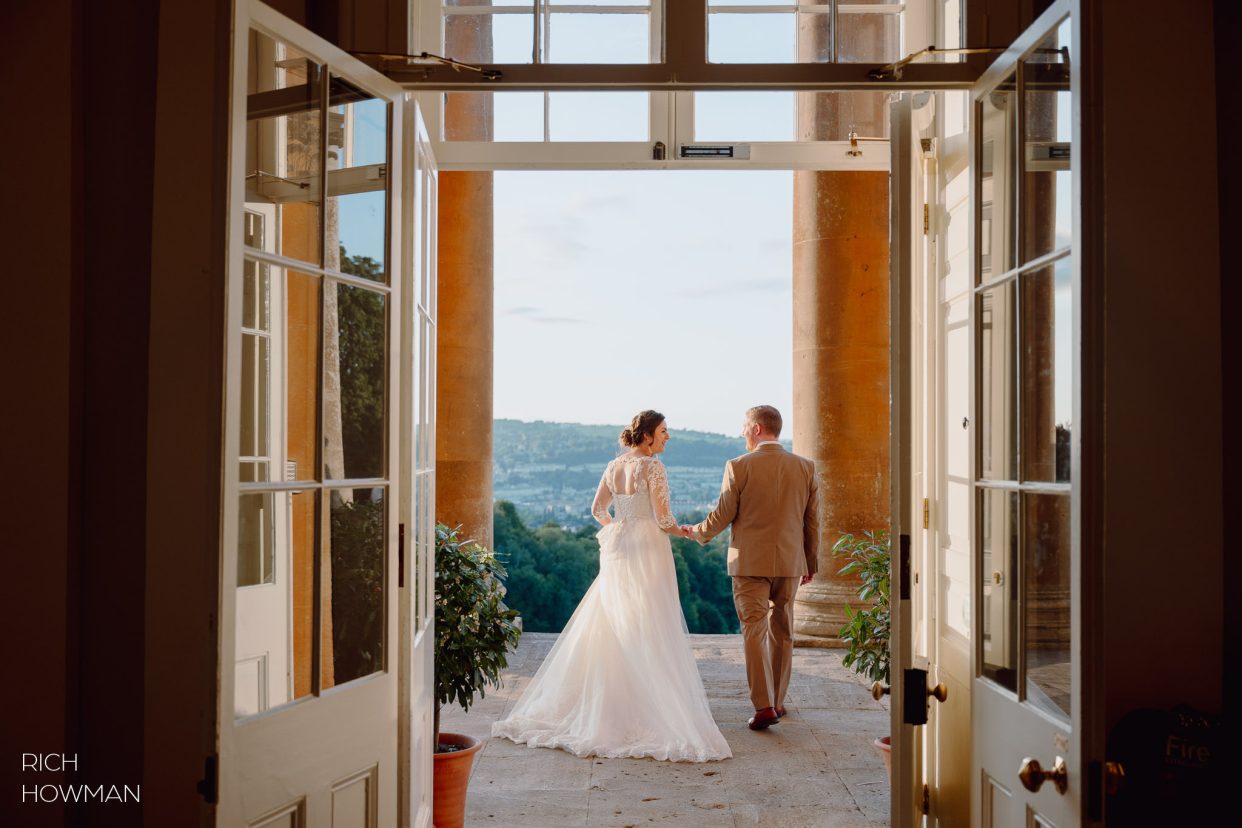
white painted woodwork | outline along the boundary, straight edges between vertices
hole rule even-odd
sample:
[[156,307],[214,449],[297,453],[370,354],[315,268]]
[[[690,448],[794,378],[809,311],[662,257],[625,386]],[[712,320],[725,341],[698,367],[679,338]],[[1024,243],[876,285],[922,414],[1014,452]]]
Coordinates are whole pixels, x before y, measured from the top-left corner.
[[[1075,432],[1071,505],[1071,665],[1072,688],[1069,722],[1038,708],[1034,690],[1028,701],[1024,677],[1025,600],[1019,606],[1017,652],[986,651],[979,634],[984,604],[981,588],[973,594],[973,651],[970,732],[972,736],[971,765],[971,825],[1004,828],[1042,824],[1068,828],[1082,824],[1085,798],[1081,740],[1083,729],[1081,638],[1081,601],[1083,589],[1079,535],[1080,487],[1077,447],[1083,436]],[[980,142],[981,118],[989,118],[987,95],[1015,71],[1022,60],[1078,6],[1073,0],[1058,0],[992,64],[971,93],[972,105],[980,105],[972,121],[972,193],[981,177],[976,150]],[[1048,770],[1060,755],[1068,764],[1068,787],[1063,795],[1048,781],[1037,794],[1026,791],[1017,775],[1025,757],[1034,757]],[[1074,26],[1070,45],[1071,65],[1073,145],[1081,148],[1079,78],[1082,56],[1079,26]],[[994,662],[1009,657],[1018,669],[1016,694],[983,676],[984,657]],[[1002,578],[1016,577],[997,562],[983,560],[976,535],[970,582],[976,585],[993,582],[992,573],[1000,570]],[[1075,323],[1072,353],[1074,425],[1082,424],[1078,327]],[[971,391],[978,396],[982,380],[973,354],[964,364],[946,364],[946,372],[969,372],[975,376]],[[1079,317],[1081,281],[1074,252],[1073,314]],[[980,241],[976,220],[971,219],[971,256],[977,267]],[[1080,239],[1080,205],[1074,200],[1074,240]],[[971,326],[979,325],[975,302],[971,302]],[[1074,180],[1081,177],[1081,164],[1073,165]],[[1003,616],[992,616],[993,625],[1007,621]],[[992,444],[992,451],[1008,450],[1009,446]],[[980,445],[989,438],[985,435],[971,441]],[[992,614],[1008,611],[998,609],[993,601]],[[946,401],[946,408],[960,404],[956,401]],[[995,266],[992,273],[1000,273],[1004,268]]]
[[433,618],[434,478],[436,245],[438,212],[437,167],[418,102],[410,95],[405,102],[405,142],[400,146],[406,171],[405,184],[409,219],[400,225],[405,261],[402,272],[408,276],[401,298],[401,376],[400,433],[407,437],[401,452],[399,473],[403,490],[409,494],[400,501],[400,520],[405,529],[405,581],[400,594],[400,656],[399,693],[402,754],[399,824],[406,826],[430,826],[432,803],[432,747],[434,707]]
[[[416,430],[404,427],[412,416],[423,421],[416,437],[426,447],[433,424],[421,412],[434,409],[434,330],[434,302],[435,166],[417,108],[400,88],[350,56],[253,0],[236,3],[230,165],[229,286],[227,320],[225,481],[222,562],[219,825],[312,828],[430,824],[430,752],[431,656],[429,643],[431,498],[434,487],[417,482],[406,457],[415,455]],[[290,702],[289,568],[286,520],[278,520],[273,583],[237,589],[238,489],[236,468],[240,382],[242,235],[246,134],[246,85],[249,33],[252,28],[293,46],[342,77],[392,104],[391,159],[385,172],[391,195],[388,257],[392,279],[387,293],[389,416],[387,486],[384,670]],[[345,190],[374,188],[379,169],[362,167],[335,174]],[[398,524],[406,530],[405,588],[398,588]],[[272,455],[272,481],[281,482],[289,474],[282,457]],[[434,460],[424,448],[417,463],[429,470]],[[236,716],[239,694],[246,694],[241,712],[256,715]],[[273,495],[273,502],[288,502],[288,493]],[[285,303],[274,295],[269,307],[280,308]],[[272,376],[272,387],[283,387],[283,378]],[[423,323],[411,334],[412,315]],[[284,322],[273,315],[273,330]],[[400,807],[413,798],[413,810]],[[268,441],[281,446],[278,433]]]

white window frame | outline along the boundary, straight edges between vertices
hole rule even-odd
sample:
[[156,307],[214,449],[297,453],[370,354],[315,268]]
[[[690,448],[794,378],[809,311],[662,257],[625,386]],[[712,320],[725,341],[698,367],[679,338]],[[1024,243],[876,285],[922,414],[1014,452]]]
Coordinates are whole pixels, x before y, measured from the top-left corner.
[[[887,141],[819,141],[711,142],[746,146],[746,159],[678,159],[678,145],[694,143],[694,90],[830,91],[836,89],[875,90],[910,87],[969,88],[979,69],[961,64],[911,65],[902,81],[881,84],[866,78],[870,64],[707,64],[706,43],[694,73],[687,73],[675,46],[688,14],[699,14],[671,5],[666,16],[664,0],[652,0],[650,15],[652,25],[651,58],[665,63],[589,65],[547,64],[497,65],[503,80],[487,83],[474,73],[413,66],[408,76],[387,67],[391,76],[419,97],[440,170],[517,170],[686,169],[829,170],[887,171],[890,158]],[[560,89],[650,91],[648,141],[590,142],[548,141],[546,96],[544,142],[443,141],[443,91],[551,91]],[[912,45],[931,44],[935,0],[911,0],[880,5],[836,4],[836,14],[901,14],[900,54]],[[443,0],[416,0],[412,35],[413,51],[444,55]],[[797,10],[796,3],[775,6],[754,5],[719,7],[720,13],[771,13]],[[613,12],[621,6],[557,6],[555,11]],[[530,8],[550,9],[544,0],[501,13],[531,13]],[[697,30],[706,32],[709,9],[705,4]],[[664,144],[664,159],[656,159],[656,143]],[[821,11],[832,8],[831,0],[816,5]],[[646,7],[630,7],[629,14]],[[541,49],[536,35],[534,49]]]

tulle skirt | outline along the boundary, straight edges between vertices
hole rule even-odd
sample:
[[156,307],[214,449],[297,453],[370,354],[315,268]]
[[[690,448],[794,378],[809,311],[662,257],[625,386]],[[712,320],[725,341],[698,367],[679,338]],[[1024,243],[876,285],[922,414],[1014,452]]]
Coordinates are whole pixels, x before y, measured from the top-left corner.
[[732,752],[714,721],[692,651],[679,598],[670,540],[653,519],[632,519],[612,523],[600,530],[600,572],[508,717],[494,724],[492,733],[532,747],[558,747],[579,756],[652,758],[673,761],[702,762],[730,758]]

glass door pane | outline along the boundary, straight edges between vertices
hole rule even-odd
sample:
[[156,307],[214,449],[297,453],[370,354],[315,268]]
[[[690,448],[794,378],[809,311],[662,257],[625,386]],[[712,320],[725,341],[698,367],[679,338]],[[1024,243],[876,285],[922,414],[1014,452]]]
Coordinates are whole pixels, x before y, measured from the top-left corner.
[[327,141],[327,199],[325,219],[325,267],[362,278],[387,283],[387,185],[389,105],[343,79],[333,76],[330,82]]
[[1016,492],[985,488],[980,495],[980,539],[982,613],[980,618],[982,666],[983,674],[1012,692],[1017,688],[1018,606],[1018,565],[1019,549],[1018,496]]
[[1022,261],[1026,262],[1070,245],[1072,241],[1072,160],[1071,143],[1072,133],[1069,53],[1070,23],[1067,19],[1054,33],[1044,40],[1030,57],[1021,64],[1023,86],[1022,117],[1023,149],[1023,172],[1021,213]]
[[1021,453],[1023,458],[1022,480],[1069,483],[1071,478],[1070,463],[1070,440],[1072,425],[1072,257],[1066,256],[1051,264],[1022,274],[1020,295],[1022,340],[1021,393],[1023,404]]
[[245,175],[247,207],[261,213],[263,205],[275,205],[266,251],[313,264],[322,263],[321,220],[323,143],[321,109],[323,68],[290,46],[253,30],[250,35],[251,58],[247,99],[247,130]]
[[985,97],[980,104],[981,138],[979,165],[979,268],[982,281],[990,281],[1011,270],[1015,263],[1014,244],[1017,217],[1015,203],[1017,184],[1016,121],[1017,105],[1014,79],[1010,78]]
[[1068,494],[1031,494],[1024,495],[1023,517],[1024,597],[1023,601],[1025,630],[1024,652],[1026,680],[1025,695],[1028,702],[1055,716],[1068,720],[1072,690],[1070,647],[1071,567],[1070,498]]

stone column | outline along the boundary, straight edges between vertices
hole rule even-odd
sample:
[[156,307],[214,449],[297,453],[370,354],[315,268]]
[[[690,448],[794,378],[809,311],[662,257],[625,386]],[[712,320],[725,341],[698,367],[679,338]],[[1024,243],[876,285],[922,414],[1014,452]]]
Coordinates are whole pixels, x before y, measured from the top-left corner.
[[464,535],[490,547],[492,540],[493,457],[492,436],[493,404],[493,297],[492,174],[488,172],[443,172],[439,181],[439,256],[436,470],[436,519],[451,526],[462,524]]
[[[464,536],[491,548],[493,533],[493,181],[491,172],[442,172],[439,177],[437,365],[436,519],[451,526],[461,525]],[[445,135],[456,140],[490,140],[492,131],[491,102],[487,94],[450,94],[447,98],[444,123]],[[467,54],[483,62],[490,58],[490,20],[453,17],[445,34],[451,55]]]
[[888,176],[885,172],[795,172],[793,264],[794,451],[816,461],[819,487],[820,545],[819,572],[813,582],[800,589],[795,607],[795,634],[815,639],[804,642],[833,645],[845,620],[844,605],[856,602],[857,578],[835,575],[842,565],[830,552],[840,533],[887,528],[889,517],[889,405]]
[[[793,359],[794,451],[816,461],[819,490],[820,546],[818,574],[811,583],[800,588],[795,605],[795,635],[799,645],[840,646],[838,632],[846,621],[844,606],[857,604],[857,578],[836,576],[843,563],[832,556],[831,548],[841,533],[886,528],[889,520],[889,278],[888,173],[868,171],[794,172],[793,305]],[[852,130],[863,136],[887,136],[887,115],[883,93],[866,92],[804,93],[799,96],[799,138],[803,140],[844,140]],[[805,61],[830,50],[826,16],[806,15],[799,31],[799,53]],[[837,41],[845,58],[877,37],[864,28],[843,29]]]

